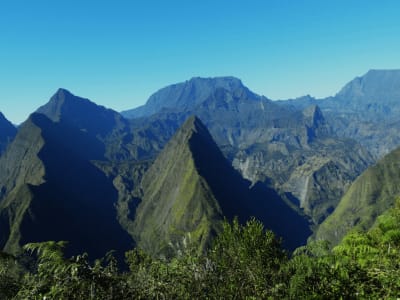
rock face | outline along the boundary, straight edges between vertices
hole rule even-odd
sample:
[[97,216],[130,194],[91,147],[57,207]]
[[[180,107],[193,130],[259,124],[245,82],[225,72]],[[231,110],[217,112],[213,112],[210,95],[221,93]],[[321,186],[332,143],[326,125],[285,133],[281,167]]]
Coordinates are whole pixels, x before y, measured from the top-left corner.
[[11,143],[15,136],[17,132],[17,130],[13,124],[7,120],[1,112],[0,113],[0,156],[3,154],[9,144]]
[[329,240],[333,245],[337,244],[345,235],[350,230],[356,228],[363,230],[368,230],[374,223],[377,217],[393,205],[395,199],[400,193],[400,147],[387,155],[375,165],[367,169],[351,186],[343,197],[335,210],[320,226],[316,234],[316,238]]
[[[252,216],[256,216],[263,221],[266,227],[272,229],[285,238],[288,246],[292,248],[304,244],[309,233],[308,222],[282,201],[277,194],[264,188],[250,188],[250,182],[246,181],[232,167],[222,154],[205,127],[197,117],[190,117],[177,132],[146,173],[141,184],[143,192],[142,202],[138,206],[134,223],[134,235],[138,245],[154,255],[165,255],[170,256],[194,243],[199,251],[204,251],[214,234],[220,230],[221,222],[225,216],[231,220],[235,215],[242,221],[248,220]],[[282,222],[282,217],[286,224]]]

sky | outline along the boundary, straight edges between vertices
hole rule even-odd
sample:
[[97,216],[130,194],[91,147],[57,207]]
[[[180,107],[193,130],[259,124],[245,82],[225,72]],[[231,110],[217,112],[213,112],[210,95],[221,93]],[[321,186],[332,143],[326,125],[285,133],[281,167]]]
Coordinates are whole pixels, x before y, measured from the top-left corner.
[[239,78],[253,91],[272,99],[287,99],[309,94],[318,98],[334,95],[349,81],[364,74],[370,69],[400,69],[400,1],[394,0],[217,0],[95,0],[0,0],[0,110],[8,119],[17,124],[23,121],[40,106],[46,103],[58,88],[64,88],[77,95],[118,111],[134,108],[145,103],[149,96],[160,88],[195,77],[234,76]]

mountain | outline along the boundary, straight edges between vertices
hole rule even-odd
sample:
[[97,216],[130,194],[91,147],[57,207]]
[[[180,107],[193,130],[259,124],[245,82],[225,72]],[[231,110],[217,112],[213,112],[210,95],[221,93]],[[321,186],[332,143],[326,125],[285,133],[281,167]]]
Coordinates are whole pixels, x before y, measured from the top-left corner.
[[345,236],[348,231],[356,228],[362,230],[368,230],[375,222],[376,218],[393,205],[396,196],[400,195],[400,168],[399,164],[400,158],[400,148],[397,149],[388,154],[375,165],[367,169],[351,186],[343,197],[333,213],[320,225],[316,235],[316,239],[326,239],[336,245]]
[[361,108],[363,111],[368,113],[368,117],[377,119],[384,115],[390,119],[396,117],[400,111],[399,98],[400,100],[400,70],[370,70],[365,75],[356,78],[347,84],[343,88],[335,97],[337,102],[347,102],[348,105],[348,110],[351,111],[357,110]]
[[140,107],[122,112],[122,115],[128,118],[136,118],[150,116],[163,110],[171,108],[175,110],[178,108],[183,111],[190,109],[201,103],[210,97],[216,89],[233,90],[237,94],[245,94],[253,99],[258,97],[245,87],[239,79],[232,77],[227,77],[205,78],[196,77],[184,82],[168,86],[154,93],[148,100],[146,104]]
[[42,107],[21,125],[16,137],[0,160],[0,225],[0,247],[9,252],[15,253],[19,251],[20,246],[28,242],[50,240],[66,240],[70,242],[69,253],[89,252],[93,257],[100,257],[112,248],[121,252],[133,247],[134,241],[118,221],[117,203],[119,199],[118,192],[111,178],[97,166],[102,163],[110,167],[110,161],[118,155],[111,150],[118,148],[107,141],[115,140],[117,144],[123,137],[122,132],[128,131],[129,124],[117,113],[96,105],[88,100],[77,97],[65,90],[60,89],[51,99],[48,104]]
[[17,132],[17,130],[15,126],[5,118],[3,114],[0,111],[0,157],[2,154],[6,149],[9,144],[14,138]]
[[267,228],[273,228],[279,235],[284,236],[288,246],[292,248],[304,244],[310,232],[306,219],[300,216],[280,199],[278,195],[266,189],[250,188],[250,182],[243,179],[238,172],[234,170],[217,146],[206,128],[198,118],[190,117],[171,139],[144,176],[141,185],[143,193],[142,199],[137,209],[133,227],[134,235],[138,246],[155,255],[161,255],[172,256],[186,246],[195,245],[199,251],[204,250],[216,232],[220,231],[222,218],[232,219],[235,215],[243,222],[252,216],[256,216],[262,220]]
[[88,252],[96,258],[112,247],[122,252],[136,244],[155,255],[163,254],[168,256],[181,250],[184,244],[191,241],[199,251],[204,249],[218,228],[223,217],[231,218],[237,214],[242,222],[253,215],[286,240],[285,246],[290,249],[303,244],[311,233],[308,220],[312,220],[313,226],[320,224],[333,210],[354,179],[373,162],[372,156],[353,140],[338,136],[322,109],[310,99],[304,108],[279,104],[252,92],[236,78],[194,78],[187,82],[164,88],[149,99],[138,118],[127,119],[118,113],[61,89],[20,127],[17,135],[0,160],[0,247],[15,254],[25,242],[53,239],[70,240],[70,253]]
[[0,216],[1,232],[1,248],[12,253],[18,252],[19,247],[25,243],[50,240],[66,240],[70,242],[70,250],[72,254],[86,251],[95,257],[99,257],[105,254],[109,249],[126,250],[132,246],[133,242],[129,235],[123,230],[118,222],[115,206],[118,198],[117,191],[105,175],[91,163],[91,160],[102,159],[104,148],[99,141],[93,138],[86,132],[73,128],[61,121],[56,123],[41,114],[32,114],[30,118],[22,125],[17,136],[7,152],[0,158],[0,167],[5,171],[0,178],[1,188]]
[[88,252],[93,257],[100,257],[112,248],[121,253],[134,245],[134,240],[128,233],[126,226],[129,222],[127,214],[137,200],[137,189],[145,171],[176,129],[154,120],[139,125],[125,120],[119,113],[95,104],[87,99],[76,96],[64,89],[59,89],[53,96],[48,103],[41,107],[22,124],[14,141],[0,159],[0,238],[0,247],[9,252],[15,253],[20,250],[20,246],[28,242],[50,240],[66,240],[70,242],[69,254]]
[[[145,106],[133,111],[135,116],[143,116],[132,121],[156,120],[178,128],[189,115],[196,115],[203,121],[216,142],[230,162],[243,176],[254,184],[260,183],[279,192],[288,201],[310,216],[316,224],[320,223],[333,209],[353,180],[375,160],[357,142],[344,138],[339,138],[332,130],[319,106],[311,105],[301,109],[281,105],[262,96],[258,96],[243,85],[239,79],[228,78],[194,78],[187,82],[167,87],[151,96]],[[146,118],[139,111],[151,111],[152,115]],[[207,92],[199,93],[196,87],[200,87]]]
[[309,97],[301,97],[296,99],[285,101],[278,101],[277,103],[287,107],[302,109],[310,105],[318,105],[322,111],[335,134],[339,136],[353,139],[359,142],[377,159],[381,158],[395,148],[400,145],[400,138],[398,134],[400,127],[400,121],[397,119],[400,112],[400,70],[370,70],[363,76],[357,77],[344,86],[335,96],[319,100]]

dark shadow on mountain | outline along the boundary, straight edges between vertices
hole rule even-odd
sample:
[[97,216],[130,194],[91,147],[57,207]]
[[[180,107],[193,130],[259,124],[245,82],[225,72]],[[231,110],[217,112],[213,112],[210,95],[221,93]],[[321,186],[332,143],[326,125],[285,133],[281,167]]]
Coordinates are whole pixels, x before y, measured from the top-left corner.
[[39,154],[40,159],[44,162],[46,170],[45,183],[39,186],[30,186],[34,195],[30,209],[30,218],[25,218],[21,229],[23,239],[20,243],[37,242],[51,240],[65,240],[70,242],[66,255],[73,255],[84,252],[88,252],[91,258],[98,258],[113,249],[120,253],[132,248],[133,242],[129,235],[123,230],[118,222],[115,204],[119,196],[111,181],[98,169],[90,163],[90,159],[101,159],[104,152],[104,147],[99,141],[82,131],[66,126],[62,123],[54,123],[42,115],[35,115],[32,120],[41,127],[45,144]]
[[199,174],[205,178],[219,203],[224,215],[230,220],[237,216],[242,224],[253,216],[262,221],[266,228],[273,230],[276,234],[284,239],[284,246],[289,250],[293,250],[297,247],[306,244],[307,239],[311,234],[308,221],[287,205],[275,191],[260,183],[250,188],[250,182],[242,177],[229,163],[223,156],[221,152],[211,138],[201,139],[197,138],[190,141],[190,146],[193,150],[193,155],[197,165]]

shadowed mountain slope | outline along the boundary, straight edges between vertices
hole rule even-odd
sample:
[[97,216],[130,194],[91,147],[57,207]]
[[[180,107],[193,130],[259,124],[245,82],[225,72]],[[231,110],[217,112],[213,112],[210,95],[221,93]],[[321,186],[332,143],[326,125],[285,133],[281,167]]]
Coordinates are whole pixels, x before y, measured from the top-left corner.
[[265,188],[250,188],[250,182],[246,181],[232,167],[222,154],[205,127],[197,117],[190,117],[173,137],[144,176],[142,183],[143,197],[136,211],[135,226],[134,234],[138,245],[151,253],[157,255],[163,254],[169,256],[191,243],[197,245],[199,251],[203,250],[209,243],[214,234],[220,230],[221,220],[225,217],[231,219],[236,215],[242,222],[254,215],[264,222],[265,226],[274,230],[280,235],[284,237],[289,247],[294,247],[305,243],[307,237],[310,233],[307,221],[283,202],[277,194]]
[[[0,165],[12,166],[7,171],[9,175],[1,179],[3,195],[0,206],[2,246],[5,250],[13,253],[17,252],[20,246],[26,243],[50,240],[66,240],[70,242],[70,253],[88,252],[94,257],[100,257],[111,249],[123,251],[129,249],[134,242],[118,223],[116,210],[114,206],[118,198],[117,191],[105,175],[89,161],[103,158],[104,146],[97,140],[91,137],[86,133],[70,127],[62,122],[55,123],[42,114],[33,114],[28,121],[24,123],[9,150],[0,160]],[[13,166],[20,166],[16,170]]]
[[[334,134],[321,109],[315,104],[300,110],[294,107],[283,106],[251,92],[237,79],[228,76],[227,78],[194,78],[187,82],[168,87],[154,94],[140,110],[151,109],[153,115],[147,119],[141,118],[132,121],[137,123],[152,120],[178,127],[190,115],[196,115],[203,121],[216,142],[230,162],[243,176],[254,184],[260,183],[279,192],[282,196],[310,216],[316,224],[320,223],[333,209],[353,180],[374,161],[372,157],[356,142],[338,137]],[[196,87],[202,87],[206,92],[200,93]],[[232,83],[224,85],[220,82]]]

